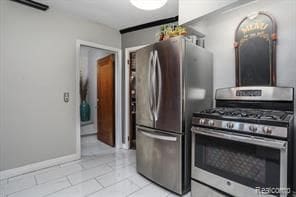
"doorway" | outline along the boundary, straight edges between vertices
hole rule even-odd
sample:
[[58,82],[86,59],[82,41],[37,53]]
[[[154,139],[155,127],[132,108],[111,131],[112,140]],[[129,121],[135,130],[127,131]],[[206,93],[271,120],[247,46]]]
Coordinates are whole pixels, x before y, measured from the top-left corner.
[[114,94],[115,86],[115,56],[113,52],[106,50],[83,46],[82,45],[80,52],[80,93],[81,99],[80,110],[82,151],[82,155],[95,154],[95,150],[99,152],[102,147],[98,141],[102,142],[107,145],[114,147],[115,145],[115,93]]
[[143,46],[138,46],[125,49],[125,93],[126,97],[125,108],[125,144],[124,148],[129,149],[135,149],[136,147],[136,50],[140,49],[146,46],[147,45],[141,45]]
[[[76,99],[77,97],[76,108],[77,137],[76,144],[77,154],[81,155],[85,142],[99,142],[100,146],[104,143],[108,144],[116,148],[122,148],[122,141],[121,106],[121,87],[120,82],[122,77],[121,74],[121,51],[122,50],[106,46],[88,42],[78,40],[76,48],[77,50],[77,65],[76,80],[77,78],[76,87]],[[88,91],[87,100],[90,104],[90,117],[88,121],[81,122],[80,106],[80,82],[83,69],[81,69],[81,62],[88,66],[86,73],[88,80]],[[111,66],[99,66],[105,59],[111,60]],[[103,107],[105,104],[100,105],[100,100],[104,103],[104,100],[112,100],[112,102],[108,103],[109,107]],[[103,96],[112,97],[112,99],[99,99],[101,98],[99,94]],[[102,131],[112,132],[112,135],[103,134],[99,133]],[[84,141],[81,137],[81,135],[88,136]],[[101,113],[100,106],[105,110],[105,112]],[[83,127],[88,127],[86,133]],[[84,57],[82,54],[85,49],[88,52],[84,52]],[[106,108],[110,111],[106,114]],[[95,136],[95,141],[91,136],[91,135]],[[101,91],[102,87],[106,91]],[[99,82],[101,77],[101,83]],[[87,58],[85,57],[87,53]],[[102,75],[101,73],[106,73]],[[101,88],[98,86],[101,85]]]

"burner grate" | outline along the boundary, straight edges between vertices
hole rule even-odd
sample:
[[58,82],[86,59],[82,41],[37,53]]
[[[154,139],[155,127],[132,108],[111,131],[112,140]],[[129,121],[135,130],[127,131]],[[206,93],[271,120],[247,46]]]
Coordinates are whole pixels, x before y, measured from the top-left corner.
[[247,109],[229,108],[215,108],[213,109],[208,109],[201,112],[201,113],[206,114],[219,116],[228,117],[250,118],[253,119],[272,120],[280,121],[285,119],[287,115],[286,112],[282,111],[262,110]]

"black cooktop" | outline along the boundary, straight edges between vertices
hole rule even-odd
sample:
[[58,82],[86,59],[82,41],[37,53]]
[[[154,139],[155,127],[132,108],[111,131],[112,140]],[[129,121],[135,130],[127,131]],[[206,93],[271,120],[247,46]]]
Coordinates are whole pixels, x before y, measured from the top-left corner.
[[264,121],[283,122],[287,122],[290,120],[291,116],[291,112],[282,111],[270,110],[255,109],[243,108],[210,108],[194,114],[194,116],[205,117],[207,118],[224,119],[226,118],[237,119],[248,121],[254,120],[259,121]]

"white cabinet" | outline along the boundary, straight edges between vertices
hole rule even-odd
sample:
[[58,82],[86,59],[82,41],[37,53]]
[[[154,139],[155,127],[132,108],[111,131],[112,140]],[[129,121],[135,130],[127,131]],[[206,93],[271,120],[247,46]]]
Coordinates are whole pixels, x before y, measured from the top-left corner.
[[255,0],[179,0],[179,23],[180,25],[202,17],[209,14],[213,13],[213,12],[227,8],[232,8]]

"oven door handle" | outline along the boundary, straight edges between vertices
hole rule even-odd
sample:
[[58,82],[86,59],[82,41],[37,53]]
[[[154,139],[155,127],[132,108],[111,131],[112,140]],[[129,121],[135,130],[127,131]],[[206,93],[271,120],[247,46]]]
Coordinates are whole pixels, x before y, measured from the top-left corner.
[[287,148],[287,142],[279,140],[262,138],[258,138],[251,136],[245,135],[231,134],[231,135],[227,133],[220,130],[216,130],[214,131],[211,129],[207,129],[199,127],[192,127],[192,132],[203,135],[219,138],[229,140],[235,141],[262,146],[266,147],[279,149],[282,150],[286,150]]

